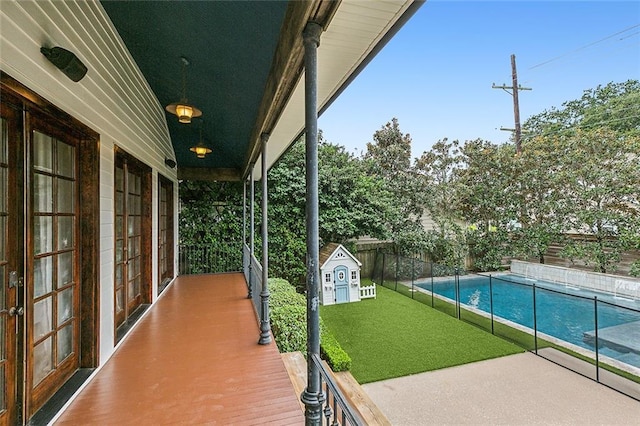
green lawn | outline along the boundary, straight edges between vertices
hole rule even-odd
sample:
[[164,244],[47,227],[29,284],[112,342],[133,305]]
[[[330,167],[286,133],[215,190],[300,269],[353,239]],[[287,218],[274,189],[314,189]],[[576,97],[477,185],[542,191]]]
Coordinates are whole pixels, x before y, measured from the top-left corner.
[[377,299],[369,299],[354,303],[321,307],[321,315],[325,324],[331,331],[353,361],[351,372],[358,382],[365,383],[458,365],[523,352],[523,349],[476,327],[454,318],[381,286],[377,286]]

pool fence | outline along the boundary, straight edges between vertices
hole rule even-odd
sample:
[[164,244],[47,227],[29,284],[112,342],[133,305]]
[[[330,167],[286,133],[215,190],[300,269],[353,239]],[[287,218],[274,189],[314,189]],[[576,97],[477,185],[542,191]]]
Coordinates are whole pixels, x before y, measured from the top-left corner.
[[[640,295],[631,278],[594,274],[594,278],[584,271],[575,271],[560,267],[536,268],[541,265],[515,261],[511,273],[525,278],[516,281],[504,272],[488,273],[473,273],[454,266],[444,265],[380,251],[375,260],[372,277],[373,282],[400,293],[415,300],[512,342],[533,353],[640,401],[640,311],[637,307]],[[571,310],[553,311],[553,306],[544,306],[540,300],[547,300],[554,293],[570,298],[586,308],[585,324],[588,330],[583,335],[581,344],[570,343],[538,330],[541,319],[553,317],[555,321],[571,321],[574,314]],[[525,298],[530,298],[530,311],[522,314],[531,320],[525,326],[519,321],[508,320],[495,314],[494,306],[509,303],[503,293],[494,289],[504,282],[518,286]],[[468,282],[473,277],[484,277],[488,282],[489,310],[480,310],[473,291],[469,294]],[[613,298],[576,294],[580,291],[566,292],[561,288],[543,287],[536,285],[533,278],[561,284],[568,288],[586,288],[610,294]],[[607,327],[604,320],[613,309],[629,320],[622,324]],[[437,286],[449,286],[446,297],[435,291]],[[467,287],[465,299],[461,297],[461,282]],[[540,276],[532,275],[539,272]]]

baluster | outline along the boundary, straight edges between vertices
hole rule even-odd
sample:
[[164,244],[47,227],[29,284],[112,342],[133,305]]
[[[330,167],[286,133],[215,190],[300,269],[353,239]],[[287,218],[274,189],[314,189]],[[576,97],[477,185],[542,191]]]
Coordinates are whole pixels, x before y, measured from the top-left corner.
[[[333,394],[333,403],[334,409],[333,418],[333,422],[331,426],[339,426],[340,424],[338,420],[338,405],[335,394]],[[344,409],[341,410],[344,411]]]

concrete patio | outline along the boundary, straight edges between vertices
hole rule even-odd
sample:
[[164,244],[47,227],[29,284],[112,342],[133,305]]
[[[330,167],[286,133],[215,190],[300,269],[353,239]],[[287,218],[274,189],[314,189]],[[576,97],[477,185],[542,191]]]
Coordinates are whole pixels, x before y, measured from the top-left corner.
[[640,402],[535,355],[529,352],[461,366],[367,384],[363,388],[394,425],[463,424],[506,424],[513,425],[536,424],[572,425],[577,424],[637,425],[640,420]]

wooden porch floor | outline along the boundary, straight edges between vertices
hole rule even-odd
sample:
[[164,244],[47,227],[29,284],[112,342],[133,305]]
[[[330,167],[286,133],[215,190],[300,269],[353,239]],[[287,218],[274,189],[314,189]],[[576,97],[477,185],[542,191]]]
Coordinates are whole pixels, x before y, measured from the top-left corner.
[[259,333],[256,316],[251,300],[246,298],[246,285],[242,274],[180,276],[176,281],[140,321],[110,359],[71,404],[55,423],[59,425],[118,424],[154,425],[167,424],[260,424],[297,425],[304,424],[304,417],[295,392],[275,343],[263,346],[257,344]]

